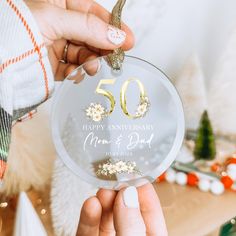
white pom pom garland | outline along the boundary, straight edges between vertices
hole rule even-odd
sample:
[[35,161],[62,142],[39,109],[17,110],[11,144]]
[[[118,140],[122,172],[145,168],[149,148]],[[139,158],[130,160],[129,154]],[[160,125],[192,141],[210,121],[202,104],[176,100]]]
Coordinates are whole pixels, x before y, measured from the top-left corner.
[[185,186],[187,183],[187,174],[186,174],[183,172],[178,172],[176,175],[176,183],[182,186]]
[[198,188],[202,191],[204,192],[208,192],[210,189],[210,185],[211,187],[210,181],[206,179],[201,179],[198,184]]
[[228,170],[227,169],[227,173],[230,178],[234,181],[236,181],[236,171],[232,169]]
[[212,182],[211,185],[210,189],[213,194],[217,195],[221,195],[224,191],[224,186],[220,181],[216,180]]
[[229,164],[227,167],[227,171],[235,171],[236,173],[236,164]]
[[176,180],[176,171],[172,170],[174,169],[171,169],[167,170],[165,177],[167,182],[172,183],[174,183]]
[[169,169],[158,178],[157,177],[157,182],[161,182],[161,181],[165,180],[169,183],[176,183],[182,186],[188,185],[194,187],[192,186],[197,186],[201,191],[205,192],[209,192],[209,191],[213,194],[217,195],[221,195],[226,189],[230,189],[236,192],[236,158],[227,159],[228,163],[226,165],[221,163],[214,163],[211,167],[212,172],[215,172],[215,178],[214,175],[210,176],[201,172],[195,171],[187,173],[183,171],[179,171],[173,168]]

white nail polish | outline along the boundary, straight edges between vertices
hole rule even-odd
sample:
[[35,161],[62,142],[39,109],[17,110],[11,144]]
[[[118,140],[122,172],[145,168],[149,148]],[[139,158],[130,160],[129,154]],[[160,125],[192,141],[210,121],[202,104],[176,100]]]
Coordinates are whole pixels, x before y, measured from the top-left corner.
[[125,206],[129,208],[139,208],[139,204],[138,195],[137,189],[135,187],[131,186],[131,187],[126,188],[124,192],[123,193],[123,198]]
[[125,41],[126,37],[126,33],[123,31],[115,27],[109,25],[108,28],[107,34],[108,40],[112,43],[116,45],[122,44]]
[[99,72],[101,68],[101,64],[100,60],[97,60],[98,66],[97,64],[97,69],[96,73],[98,73]]

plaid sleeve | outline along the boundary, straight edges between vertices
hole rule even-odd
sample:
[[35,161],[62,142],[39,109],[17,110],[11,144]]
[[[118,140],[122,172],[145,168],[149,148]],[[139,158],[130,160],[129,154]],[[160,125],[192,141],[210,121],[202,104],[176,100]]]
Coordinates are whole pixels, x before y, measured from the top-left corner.
[[41,103],[48,99],[53,90],[54,84],[54,78],[48,57],[48,53],[37,25],[30,11],[23,0],[0,0],[0,71],[0,181],[3,179],[7,160],[11,137],[11,131],[12,123],[28,113],[31,115],[33,110]]
[[12,120],[12,116],[5,111],[1,106],[0,109],[0,179],[2,179],[3,178],[6,167],[6,164],[8,153],[10,142],[11,128]]
[[6,168],[6,164],[8,153],[10,142],[11,131],[12,123],[13,108],[12,104],[13,98],[13,93],[12,87],[10,83],[4,79],[4,75],[0,73],[0,180],[3,179],[5,170]]

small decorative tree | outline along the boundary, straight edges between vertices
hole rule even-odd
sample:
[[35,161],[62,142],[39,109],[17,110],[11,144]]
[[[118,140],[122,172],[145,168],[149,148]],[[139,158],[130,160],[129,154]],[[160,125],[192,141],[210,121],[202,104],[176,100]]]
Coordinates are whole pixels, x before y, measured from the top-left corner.
[[209,119],[207,111],[204,111],[201,118],[200,125],[198,129],[196,138],[195,143],[194,155],[196,160],[212,160],[215,158],[216,152],[215,139],[213,131],[210,120]]

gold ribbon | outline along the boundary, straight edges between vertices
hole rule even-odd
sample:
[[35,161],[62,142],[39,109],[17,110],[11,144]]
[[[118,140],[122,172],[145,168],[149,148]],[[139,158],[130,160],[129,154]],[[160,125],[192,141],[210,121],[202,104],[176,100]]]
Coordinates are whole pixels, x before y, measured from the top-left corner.
[[[121,21],[122,11],[124,6],[126,2],[126,0],[118,0],[112,11],[112,14],[110,24],[120,29],[121,29]],[[122,66],[122,64],[124,60],[125,55],[123,49],[119,48],[113,51],[113,53],[108,55],[108,59],[111,66],[114,70],[120,70]]]

